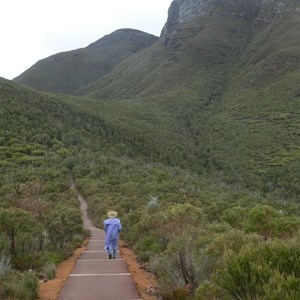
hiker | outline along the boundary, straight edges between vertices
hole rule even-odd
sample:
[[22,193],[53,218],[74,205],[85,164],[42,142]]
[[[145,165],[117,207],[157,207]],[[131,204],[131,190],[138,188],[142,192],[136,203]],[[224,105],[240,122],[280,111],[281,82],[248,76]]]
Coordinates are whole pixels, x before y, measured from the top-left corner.
[[109,210],[108,215],[109,218],[105,220],[103,224],[104,226],[104,230],[106,234],[105,243],[105,249],[108,253],[109,257],[109,259],[116,259],[117,252],[118,246],[119,234],[122,228],[120,220],[117,218],[117,212],[115,211],[110,211]]

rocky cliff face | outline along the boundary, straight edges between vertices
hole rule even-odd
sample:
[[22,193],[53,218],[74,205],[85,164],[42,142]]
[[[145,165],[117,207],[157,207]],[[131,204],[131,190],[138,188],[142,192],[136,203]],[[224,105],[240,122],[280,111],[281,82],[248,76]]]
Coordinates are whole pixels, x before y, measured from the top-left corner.
[[171,5],[168,12],[168,18],[167,22],[162,30],[160,40],[166,44],[181,37],[182,30],[186,36],[193,36],[203,29],[201,26],[197,26],[197,22],[196,20],[202,17],[211,17],[222,18],[227,17],[240,18],[244,18],[256,24],[269,22],[270,20],[284,12],[287,6],[287,2],[294,2],[287,0],[174,0]]

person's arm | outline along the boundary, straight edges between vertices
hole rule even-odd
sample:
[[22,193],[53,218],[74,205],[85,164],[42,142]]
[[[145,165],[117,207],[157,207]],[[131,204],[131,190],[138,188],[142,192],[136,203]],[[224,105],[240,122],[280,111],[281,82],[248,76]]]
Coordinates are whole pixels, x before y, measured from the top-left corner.
[[107,225],[105,221],[103,223],[103,227],[106,234],[107,229]]
[[122,226],[120,221],[118,225],[119,226],[118,231],[120,232],[122,230]]

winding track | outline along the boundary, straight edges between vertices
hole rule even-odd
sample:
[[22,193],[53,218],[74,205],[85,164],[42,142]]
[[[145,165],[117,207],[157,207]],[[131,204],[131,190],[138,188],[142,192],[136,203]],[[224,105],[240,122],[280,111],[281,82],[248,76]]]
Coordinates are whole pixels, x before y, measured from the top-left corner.
[[87,215],[87,202],[79,195],[80,207],[84,223],[84,227],[90,230],[91,236],[86,249],[81,255],[77,261],[75,266],[59,295],[58,300],[142,300],[138,294],[132,277],[128,270],[126,262],[120,258],[109,260],[107,253],[104,249],[104,243],[105,235],[104,231],[96,228],[91,222]]

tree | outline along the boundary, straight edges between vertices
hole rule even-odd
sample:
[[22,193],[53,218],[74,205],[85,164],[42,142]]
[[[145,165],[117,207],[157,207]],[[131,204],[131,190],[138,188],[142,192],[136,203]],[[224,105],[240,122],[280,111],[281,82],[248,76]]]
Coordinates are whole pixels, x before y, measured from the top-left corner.
[[194,206],[190,204],[185,203],[183,204],[173,204],[166,208],[162,213],[157,215],[156,219],[159,230],[160,238],[167,241],[171,238],[175,236],[179,236],[189,228],[192,227],[199,227],[204,222],[205,216],[201,208]]
[[36,215],[39,221],[42,221],[44,214],[46,210],[46,205],[42,200],[43,184],[39,181],[33,181],[25,184],[21,184],[20,187],[20,191],[22,195],[24,198],[21,204],[27,211],[29,211],[35,215]]
[[65,242],[71,240],[73,235],[77,234],[81,234],[82,232],[83,223],[81,215],[78,209],[69,207],[61,205],[47,215],[46,226],[49,236],[53,243],[62,248],[64,248]]
[[35,231],[37,228],[37,224],[31,214],[27,212],[17,208],[12,208],[6,209],[0,208],[0,229],[7,237],[9,241],[10,245],[10,254],[15,257],[16,253],[16,238],[18,234],[26,233]]
[[200,254],[202,250],[199,249],[199,237],[203,237],[199,232],[204,222],[204,215],[201,208],[186,203],[184,204],[175,204],[171,205],[164,211],[155,218],[155,222],[159,229],[160,239],[165,241],[166,249],[162,255],[157,256],[153,262],[156,265],[155,270],[160,276],[166,286],[176,286],[180,288],[185,287],[193,293],[199,281],[199,278],[203,272],[202,265],[196,263],[197,259],[201,256],[200,260],[204,257]]

